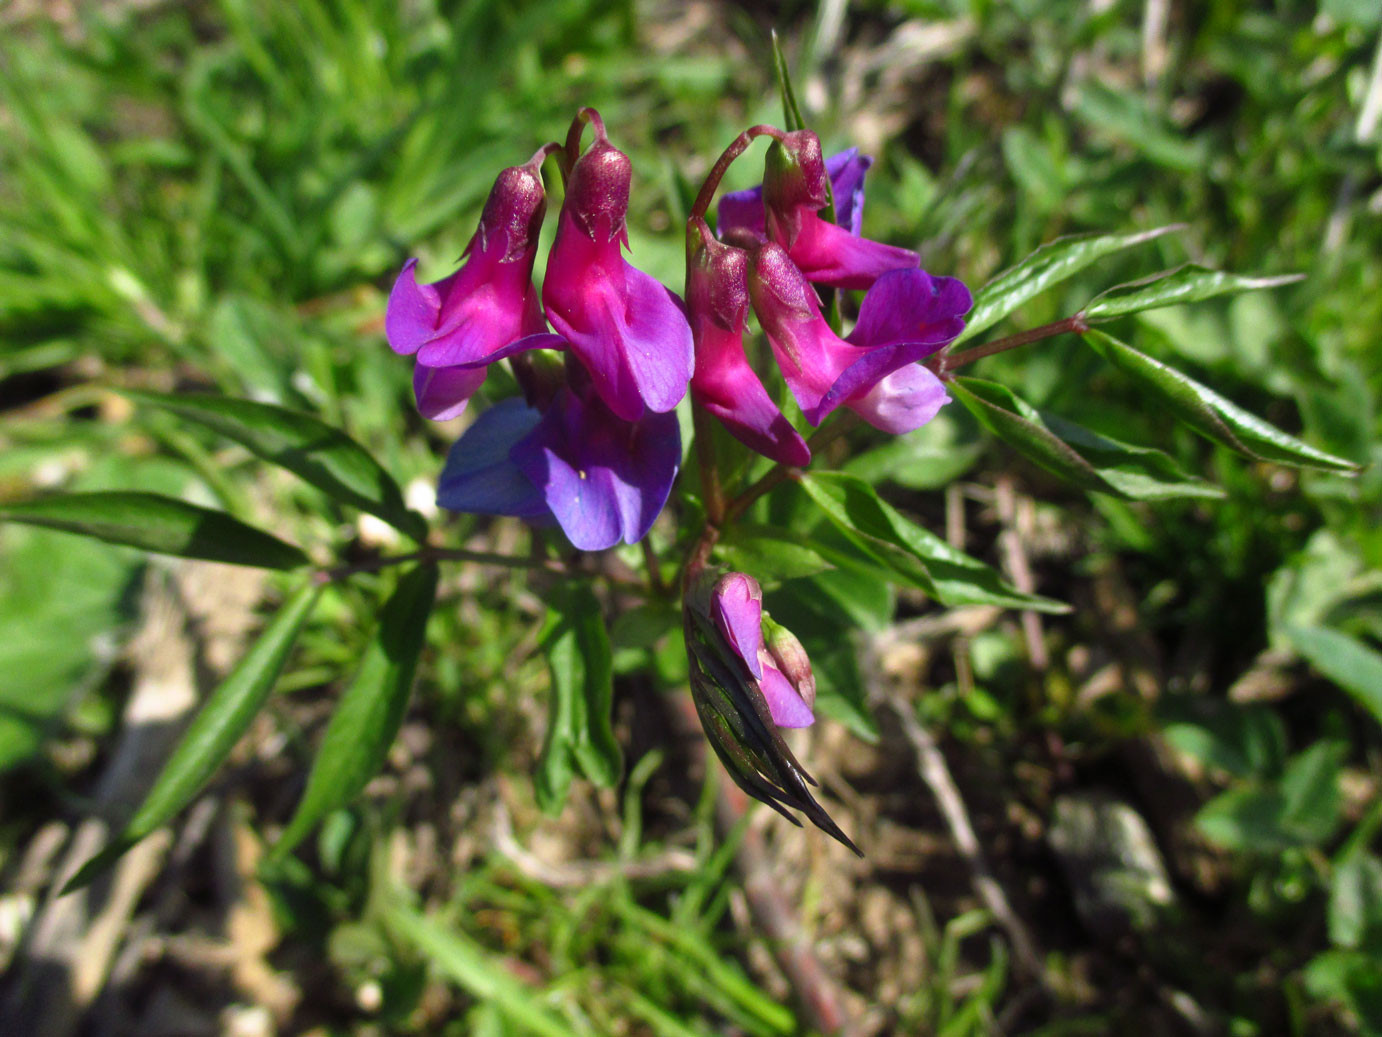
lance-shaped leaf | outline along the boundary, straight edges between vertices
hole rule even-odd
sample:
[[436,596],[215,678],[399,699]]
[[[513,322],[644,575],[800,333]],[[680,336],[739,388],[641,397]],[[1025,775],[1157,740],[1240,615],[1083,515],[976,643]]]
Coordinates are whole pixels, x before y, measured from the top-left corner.
[[159,494],[127,491],[111,491],[58,495],[30,501],[0,505],[0,520],[14,521],[79,534],[156,553],[274,569],[291,569],[310,564],[310,559],[300,549],[222,513]]
[[1216,498],[1225,496],[1221,489],[1184,472],[1171,457],[1154,449],[1122,443],[1055,416],[1043,414],[999,384],[972,378],[956,378],[950,385],[951,392],[988,430],[1043,468],[1085,490],[1101,492],[1128,499],[1155,500],[1182,497]]
[[1102,356],[1137,381],[1153,400],[1173,415],[1206,437],[1248,457],[1291,465],[1348,473],[1357,472],[1358,465],[1319,450],[1259,419],[1198,382],[1100,331],[1092,330],[1083,335],[1084,340]]
[[1382,654],[1361,641],[1345,633],[1324,627],[1288,625],[1284,631],[1294,647],[1318,671],[1347,692],[1378,722],[1382,724]]
[[812,546],[807,538],[791,531],[770,526],[747,523],[735,523],[717,543],[716,550],[731,569],[751,573],[763,584],[767,584],[810,576],[833,569],[834,565]]
[[381,767],[402,722],[411,691],[416,666],[425,638],[426,624],[435,600],[438,572],[434,563],[417,567],[403,576],[381,611],[378,626],[355,679],[343,695],[329,723],[296,812],[272,852],[272,858],[282,858],[326,815],[352,800]]
[[308,584],[282,605],[275,617],[230,674],[214,690],[189,727],[137,811],[109,844],[83,865],[63,890],[68,892],[85,886],[139,841],[170,821],[195,798],[238,742],[264,704],[284,666],[297,637],[316,604],[321,587]]
[[773,29],[771,37],[774,67],[784,111],[785,128],[791,133],[806,127],[793,89],[786,60],[782,50],[777,32]]
[[269,404],[228,397],[198,394],[165,394],[131,391],[126,394],[139,401],[149,403],[208,427],[241,444],[261,459],[289,470],[334,499],[377,516],[416,539],[424,539],[428,530],[424,519],[407,508],[398,485],[370,453],[343,432],[310,415]]
[[993,326],[1027,301],[1049,288],[1071,277],[1105,256],[1183,229],[1185,225],[1170,225],[1141,232],[1107,235],[1082,235],[1059,238],[1042,246],[1021,262],[1000,274],[981,288],[974,296],[974,305],[967,318],[965,330],[951,344],[951,349]]
[[1093,323],[1109,320],[1120,316],[1157,308],[1192,303],[1213,298],[1278,287],[1300,281],[1305,275],[1297,274],[1269,277],[1246,277],[1189,264],[1152,277],[1111,288],[1095,297],[1081,312],[1086,321]]
[[854,476],[839,472],[822,472],[803,475],[800,484],[832,523],[866,554],[947,606],[986,604],[1004,607],[1058,613],[1070,611],[1068,606],[1052,599],[1022,593],[1010,585],[992,568],[954,548],[929,531],[909,521],[877,495],[871,486]]
[[560,811],[576,768],[601,788],[614,786],[622,772],[622,754],[612,729],[612,653],[599,602],[588,586],[562,584],[547,592],[549,614],[540,643],[549,663],[551,685],[548,730],[538,766],[535,789],[540,808],[549,814]]

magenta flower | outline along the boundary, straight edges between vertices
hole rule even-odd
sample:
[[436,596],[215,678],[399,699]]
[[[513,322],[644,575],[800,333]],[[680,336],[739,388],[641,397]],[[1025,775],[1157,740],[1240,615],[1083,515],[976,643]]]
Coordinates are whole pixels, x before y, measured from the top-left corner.
[[771,398],[746,358],[743,340],[749,305],[746,273],[748,256],[743,250],[725,245],[712,238],[703,222],[688,236],[687,302],[695,349],[695,368],[690,387],[697,402],[726,425],[727,429],[746,446],[784,464],[803,466],[810,462],[810,450]]
[[830,223],[818,214],[829,200],[830,177],[821,153],[819,140],[813,132],[801,129],[769,145],[763,189],[767,237],[783,247],[809,281],[843,289],[866,289],[882,274],[899,269],[917,269],[920,257],[913,251],[859,237],[862,215],[863,175],[868,166],[858,159],[842,166],[837,198],[839,223]]
[[451,448],[438,488],[438,504],[451,511],[511,515],[534,521],[555,521],[577,549],[594,551],[640,540],[648,531],[667,500],[680,463],[680,435],[676,415],[651,412],[632,424],[619,419],[592,393],[580,394],[563,386],[544,413],[528,406],[520,399],[507,400],[485,411]]
[[553,348],[557,343],[548,332],[531,278],[545,206],[545,193],[538,169],[548,150],[543,148],[528,164],[503,170],[494,184],[460,269],[437,283],[418,285],[415,274],[416,259],[408,260],[390,292],[385,321],[388,342],[397,354],[418,356],[413,384],[418,408],[426,417],[440,420],[457,416],[484,379],[486,365],[521,350],[538,347]]
[[[713,589],[710,604],[711,615],[720,633],[758,683],[774,723],[779,727],[796,728],[809,726],[814,720],[815,680],[804,650],[795,637],[763,613],[761,587],[753,578],[741,573],[729,573],[718,580]],[[768,643],[763,642],[765,633],[769,635]]]
[[[857,237],[861,232],[864,195],[863,181],[874,160],[870,156],[860,155],[857,148],[851,148],[825,159],[825,169],[830,180],[835,212],[835,223]],[[727,193],[720,198],[717,208],[717,230],[722,238],[737,231],[747,231],[760,241],[767,241],[766,214],[763,199],[764,188],[760,185],[746,190]]]
[[595,120],[596,139],[572,168],[542,291],[547,317],[593,376],[595,390],[615,415],[627,421],[639,420],[645,409],[660,413],[671,411],[685,394],[693,366],[692,335],[678,298],[653,278],[630,265],[621,254],[621,246],[627,247],[626,217],[631,178],[631,162],[608,142],[601,125]]
[[939,378],[916,362],[940,350],[960,333],[973,300],[963,283],[953,278],[932,276],[919,269],[895,270],[881,276],[864,298],[856,326],[844,340],[835,335],[820,312],[816,294],[783,247],[768,242],[751,256],[748,279],[752,303],[789,387],[808,421],[815,426],[840,405],[848,406],[873,426],[892,433],[908,432],[928,422],[949,399]]

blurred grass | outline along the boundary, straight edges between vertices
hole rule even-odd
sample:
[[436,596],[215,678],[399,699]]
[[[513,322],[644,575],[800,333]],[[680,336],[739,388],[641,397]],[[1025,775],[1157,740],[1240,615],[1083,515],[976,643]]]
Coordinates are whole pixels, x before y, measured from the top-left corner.
[[[384,347],[380,314],[394,270],[418,254],[427,280],[447,272],[465,244],[496,171],[562,134],[576,105],[596,105],[635,164],[634,261],[679,288],[681,213],[700,172],[744,124],[779,119],[766,55],[771,24],[787,39],[805,104],[828,146],[860,142],[874,153],[865,232],[922,249],[926,266],[978,283],[1057,234],[1187,223],[1185,234],[1115,258],[1024,307],[1013,328],[1059,319],[1109,285],[1190,259],[1246,273],[1306,272],[1289,290],[1130,318],[1115,330],[1315,444],[1372,466],[1355,480],[1241,464],[1163,420],[1073,339],[983,361],[979,373],[1018,388],[1024,399],[1118,438],[1157,446],[1230,490],[1227,501],[1139,506],[1074,493],[992,446],[960,465],[979,484],[1007,471],[1040,500],[1045,522],[1079,545],[1081,572],[1045,565],[1057,594],[1115,562],[1136,594],[1140,621],[1171,662],[1170,698],[1223,704],[1231,742],[1252,726],[1222,694],[1295,624],[1382,638],[1382,486],[1377,329],[1382,323],[1382,137],[1360,124],[1382,21],[1367,0],[1239,0],[1173,6],[1158,49],[1148,45],[1139,2],[920,0],[850,4],[840,33],[811,5],[662,4],[226,0],[92,9],[64,26],[37,14],[0,31],[0,495],[16,498],[52,486],[177,491],[275,522],[292,539],[369,550],[369,531],[199,430],[126,407],[102,386],[200,387],[312,409],[368,445],[405,484],[432,481],[449,434],[412,415],[407,372]],[[783,1008],[751,985],[732,915],[728,848],[713,849],[707,798],[688,816],[622,827],[630,846],[585,848],[615,862],[662,852],[665,839],[695,834],[696,869],[637,886],[621,879],[560,891],[518,874],[491,848],[471,846],[472,873],[432,878],[449,907],[430,921],[381,906],[398,876],[378,863],[391,829],[419,822],[400,787],[324,830],[312,868],[297,862],[270,881],[291,961],[318,956],[345,990],[376,983],[387,1023],[402,1032],[512,1032],[791,1033]],[[88,772],[45,749],[109,735],[124,687],[114,648],[129,627],[139,562],[120,552],[5,527],[1,532],[0,767],[46,791],[7,826],[6,862],[44,817],[81,792]],[[449,590],[416,711],[465,753],[457,782],[525,782],[545,677],[529,650],[538,608],[518,584],[464,578]],[[1234,828],[1227,914],[1268,966],[1224,976],[1213,1005],[1239,1034],[1367,1029],[1349,963],[1311,972],[1309,1009],[1282,1006],[1303,991],[1300,968],[1325,940],[1273,950],[1277,933],[1318,923],[1328,882],[1327,839],[1301,856],[1269,850]],[[1084,705],[1064,662],[1042,683],[1021,668],[1017,635],[995,629],[970,648],[978,686],[942,685],[922,702],[926,716],[1006,774],[1039,731],[1071,746],[1064,766],[1099,768],[1123,739],[1172,722],[1125,692]],[[925,934],[935,982],[885,1010],[916,1032],[985,1033],[1007,994],[1004,963],[963,914]],[[278,716],[290,760],[300,771],[311,738],[296,707],[333,695],[370,600],[352,587],[332,592],[290,672]],[[1317,680],[1282,705],[1292,754],[1343,743],[1349,780],[1377,794],[1379,731],[1336,689]],[[922,466],[976,429],[950,414],[895,482],[918,511],[935,513]],[[1108,977],[1050,1017],[1098,1029],[1138,1015]],[[372,1011],[321,994],[331,1026],[363,1033]],[[429,957],[467,996],[431,1006],[422,964]],[[1080,648],[1091,631],[1077,619],[1050,632],[1062,651]],[[1283,761],[1245,776],[1275,796]],[[1039,800],[1038,785],[1011,780],[1008,795]],[[642,811],[632,785],[619,808]]]

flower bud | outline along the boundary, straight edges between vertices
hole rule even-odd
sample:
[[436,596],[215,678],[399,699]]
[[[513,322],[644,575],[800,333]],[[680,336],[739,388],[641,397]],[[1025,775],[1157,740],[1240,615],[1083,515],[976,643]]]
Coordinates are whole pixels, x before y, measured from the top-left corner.
[[765,650],[771,658],[774,666],[778,669],[809,708],[813,708],[816,695],[816,684],[810,661],[801,643],[791,631],[776,622],[765,612],[762,619],[762,628],[765,641]]
[[769,235],[790,250],[800,232],[802,216],[806,213],[815,213],[830,201],[830,182],[818,137],[811,131],[801,130],[788,134],[780,141],[774,141],[768,149],[765,166],[764,195]]
[[564,206],[589,238],[601,245],[617,238],[623,240],[626,234],[625,224],[630,194],[632,167],[630,159],[606,140],[597,139],[573,165],[567,185],[567,194]]
[[[799,681],[806,654],[779,641],[779,657],[764,649],[760,590],[756,581],[742,573],[731,573],[719,578],[705,573],[692,583],[683,602],[683,622],[693,699],[706,736],[731,777],[745,793],[765,803],[795,823],[800,823],[786,808],[791,807],[803,812],[814,824],[858,854],[858,850],[815,799],[809,787],[817,782],[803,769],[784,741],[766,688],[776,680],[778,694],[797,698],[797,707],[811,713],[776,662],[780,657]],[[808,681],[810,694],[814,699],[814,682]]]
[[531,257],[535,256],[546,207],[545,189],[537,170],[531,163],[526,166],[505,168],[499,175],[484,206],[475,237],[468,248],[488,252],[496,243],[503,242],[500,261],[506,263],[528,258],[531,272]]
[[690,390],[698,403],[723,423],[730,433],[750,448],[786,465],[803,466],[810,462],[810,450],[770,396],[745,356],[744,338],[749,302],[746,274],[748,256],[743,250],[715,241],[703,224],[693,224],[688,233],[687,292],[688,314],[695,346],[695,361]]

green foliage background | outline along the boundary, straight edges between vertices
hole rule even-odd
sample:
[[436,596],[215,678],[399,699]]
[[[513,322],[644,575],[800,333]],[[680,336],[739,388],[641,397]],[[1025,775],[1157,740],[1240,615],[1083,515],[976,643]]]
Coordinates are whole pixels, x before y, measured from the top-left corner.
[[[1382,139],[1375,114],[1382,15],[1368,0],[1178,2],[1148,40],[1143,2],[944,0],[844,5],[771,5],[220,0],[186,5],[114,4],[67,22],[13,4],[0,16],[0,506],[49,489],[158,491],[223,509],[298,544],[335,542],[367,554],[382,535],[355,514],[199,427],[110,391],[199,389],[309,410],[348,432],[423,500],[454,431],[426,425],[411,410],[408,371],[384,346],[381,314],[393,272],[412,254],[432,281],[460,255],[495,173],[563,132],[576,105],[597,106],[637,170],[630,228],[635,262],[679,288],[685,206],[714,155],[746,124],[780,120],[767,32],[782,34],[807,116],[830,150],[858,143],[873,155],[865,233],[922,250],[924,266],[978,285],[1057,235],[1187,224],[1186,231],[1111,256],[1025,305],[999,332],[1064,318],[1109,286],[1187,261],[1256,275],[1306,274],[1290,287],[1122,317],[1107,330],[1316,446],[1368,466],[1355,479],[1246,461],[1191,434],[1071,335],[981,362],[974,373],[1108,437],[1164,449],[1184,472],[1224,486],[1225,499],[1133,502],[1069,487],[989,438],[956,404],[923,433],[889,445],[858,437],[840,461],[940,532],[944,484],[1016,485],[1057,547],[1038,561],[1038,592],[1075,603],[1073,617],[1046,621],[1051,667],[1030,671],[1017,624],[993,626],[929,673],[916,709],[953,755],[1044,828],[1058,792],[1130,784],[1120,765],[1130,741],[1178,753],[1214,881],[1195,888],[1171,862],[1191,915],[1118,945],[1111,965],[1055,884],[1028,890],[1048,953],[1048,994],[1027,1009],[991,923],[960,896],[916,909],[925,983],[887,995],[880,949],[849,977],[888,1032],[1045,1032],[1101,1032],[1167,1009],[1167,992],[1189,989],[1213,1022],[1236,1034],[1382,1032],[1382,862],[1376,854],[1382,669],[1382,363]],[[533,653],[542,613],[517,577],[453,579],[433,617],[409,722],[445,748],[444,779],[419,798],[402,766],[355,807],[331,814],[308,854],[264,866],[278,937],[275,964],[302,988],[288,1026],[356,1033],[793,1033],[800,1024],[735,912],[734,845],[714,838],[711,792],[668,775],[671,735],[647,728],[661,713],[636,703],[684,680],[680,647],[616,624],[612,668],[624,676],[651,660],[655,676],[617,684],[626,777],[600,794],[578,779],[568,850],[600,865],[575,887],[540,881],[489,840],[491,816],[452,810],[502,791],[524,839],[541,828],[528,778],[540,745],[548,674]],[[127,550],[9,525],[0,528],[0,759],[8,808],[0,825],[0,878],[12,880],[43,823],[77,814],[119,725],[147,563]],[[255,782],[298,781],[368,636],[377,597],[333,585],[308,626],[258,740],[282,747],[217,786],[239,826],[261,834],[289,822]],[[875,737],[833,615],[876,630],[925,607],[836,574],[773,613],[821,645],[816,665],[837,688],[835,715]],[[1090,696],[1088,656],[1134,670],[1147,643],[1159,659],[1153,696],[1124,683]],[[1106,640],[1096,588],[1115,578],[1136,610],[1136,636]],[[443,837],[424,882],[400,881],[389,847]],[[639,882],[624,865],[688,854],[694,866]],[[917,882],[864,869],[858,884],[931,897]],[[458,543],[519,535],[462,518],[451,530]],[[761,520],[790,529],[801,493],[774,500]],[[979,521],[969,548],[998,560],[997,522]],[[805,892],[807,926],[828,914],[815,873]],[[1263,702],[1243,691],[1245,674],[1275,689]]]

